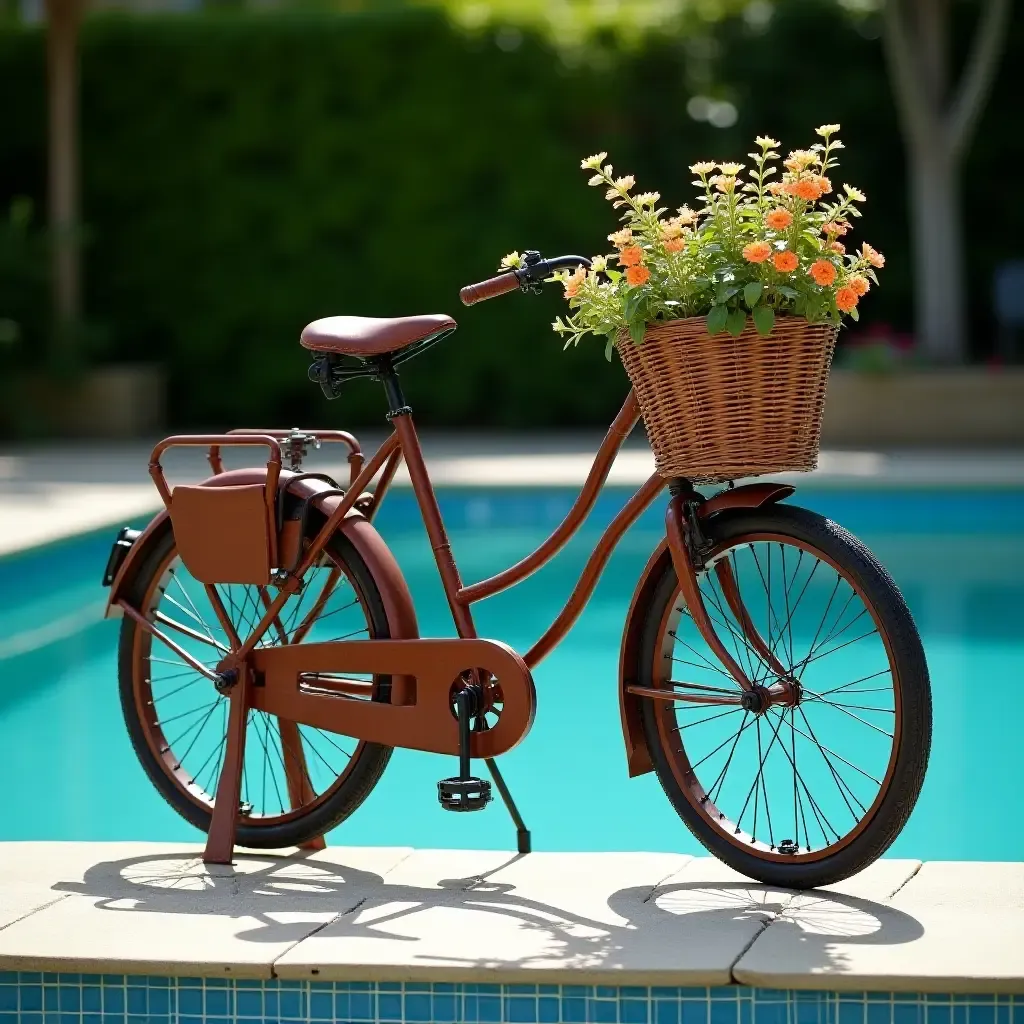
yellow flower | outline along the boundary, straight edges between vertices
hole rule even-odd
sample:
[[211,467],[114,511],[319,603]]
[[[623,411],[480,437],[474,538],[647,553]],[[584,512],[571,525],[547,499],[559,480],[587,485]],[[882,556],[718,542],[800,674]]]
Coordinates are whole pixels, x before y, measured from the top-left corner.
[[759,136],[755,138],[755,143],[764,149],[775,148],[782,143],[767,136]]
[[581,163],[581,169],[587,169],[598,170],[607,155],[606,151],[593,155],[585,159]]
[[816,134],[827,139],[832,134],[840,130],[840,124],[825,124],[815,129]]
[[682,227],[677,218],[661,223],[661,236],[664,241],[678,239],[682,234]]
[[591,262],[591,270],[594,274],[605,271],[607,267],[607,260],[604,255],[594,256]]
[[717,165],[714,162],[699,162],[689,167],[690,171],[698,176],[703,177],[715,170]]
[[718,191],[727,194],[735,191],[736,179],[734,176],[724,175],[716,175],[709,180],[713,184]]
[[635,178],[631,175],[626,175],[615,180],[614,185],[622,191],[629,191],[635,183]]
[[810,150],[796,150],[789,153],[788,157],[784,162],[785,167],[795,174],[820,162],[820,158],[817,153]]
[[501,258],[500,268],[507,269],[515,269],[522,266],[522,258],[518,252],[514,251]]
[[646,193],[642,193],[634,197],[636,202],[641,205],[648,205],[653,206],[660,198],[660,193],[656,192],[648,192]]
[[858,189],[844,183],[843,187],[846,194],[851,201],[862,202],[866,201],[866,197],[864,193]]
[[630,228],[626,227],[607,236],[608,240],[618,247],[622,247],[626,245],[631,241],[633,236]]
[[688,206],[684,206],[678,209],[678,219],[680,223],[685,226],[693,226],[698,221],[698,214],[692,210]]
[[719,164],[718,167],[722,174],[729,176],[737,176],[742,169],[744,165],[736,163],[726,163],[724,164]]

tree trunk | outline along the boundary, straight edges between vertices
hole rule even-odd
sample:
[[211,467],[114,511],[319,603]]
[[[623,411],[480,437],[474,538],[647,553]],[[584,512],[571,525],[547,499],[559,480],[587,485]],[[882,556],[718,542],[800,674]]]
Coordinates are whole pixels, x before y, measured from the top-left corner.
[[967,356],[966,287],[964,272],[959,180],[960,166],[988,94],[1004,44],[1012,0],[985,0],[966,64],[955,85],[951,85],[948,61],[950,0],[885,0],[883,37],[888,65],[908,155],[911,224],[915,278],[915,324],[919,343],[926,356],[935,363],[961,362]]
[[947,364],[962,361],[966,347],[966,300],[958,164],[946,146],[914,147],[910,155],[910,193],[913,246],[915,301],[917,328],[925,352],[932,362]]
[[80,317],[81,294],[79,238],[78,84],[77,40],[80,17],[80,0],[47,0],[48,29],[47,42],[49,137],[49,224],[51,232],[51,253],[52,297],[59,354],[67,353]]

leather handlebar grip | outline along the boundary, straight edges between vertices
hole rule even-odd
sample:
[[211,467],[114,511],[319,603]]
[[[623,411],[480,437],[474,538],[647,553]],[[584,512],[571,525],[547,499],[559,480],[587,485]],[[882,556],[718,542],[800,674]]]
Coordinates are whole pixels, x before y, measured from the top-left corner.
[[490,279],[463,287],[460,292],[460,298],[463,304],[467,306],[511,292],[519,288],[519,280],[514,272],[509,272],[497,276]]

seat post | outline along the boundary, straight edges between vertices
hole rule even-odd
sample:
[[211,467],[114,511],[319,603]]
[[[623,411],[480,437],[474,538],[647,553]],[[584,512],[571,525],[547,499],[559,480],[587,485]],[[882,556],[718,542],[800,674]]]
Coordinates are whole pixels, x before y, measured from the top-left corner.
[[386,418],[390,421],[396,416],[412,413],[411,407],[407,405],[401,387],[399,378],[390,358],[385,355],[373,361],[376,371],[375,376],[383,383],[389,408]]

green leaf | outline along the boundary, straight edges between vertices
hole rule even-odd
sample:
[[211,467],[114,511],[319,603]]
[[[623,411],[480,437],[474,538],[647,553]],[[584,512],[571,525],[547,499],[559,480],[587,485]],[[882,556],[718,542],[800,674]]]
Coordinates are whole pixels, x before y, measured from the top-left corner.
[[706,321],[707,330],[710,335],[715,335],[720,333],[725,329],[726,323],[729,313],[726,307],[722,305],[715,305],[711,309],[707,316]]
[[746,325],[747,316],[740,308],[729,312],[726,322],[726,330],[732,337],[738,337],[743,331]]
[[849,311],[849,315],[851,316],[854,321],[859,321],[859,315],[858,311],[855,307]]
[[744,300],[749,309],[753,310],[761,296],[763,291],[763,286],[761,282],[751,282],[744,286],[743,291]]
[[643,341],[646,325],[643,320],[634,320],[629,325],[629,332],[632,339],[635,344],[639,344]]
[[778,292],[787,298],[794,300],[798,298],[800,293],[796,290],[788,286],[779,285],[775,287]]
[[752,318],[756,329],[759,335],[766,336],[771,333],[774,326],[775,318],[775,314],[772,307],[764,305],[758,305],[752,311]]
[[609,335],[605,347],[605,357],[607,361],[611,362],[615,339],[613,336]]
[[631,321],[636,317],[640,307],[646,297],[644,292],[640,289],[632,289],[628,294],[623,307],[623,313],[626,320]]
[[619,281],[622,276],[622,272],[614,269],[606,269],[604,272],[607,277],[614,283]]
[[739,292],[739,287],[734,285],[724,283],[718,285],[715,292],[715,302],[720,305],[725,303]]

